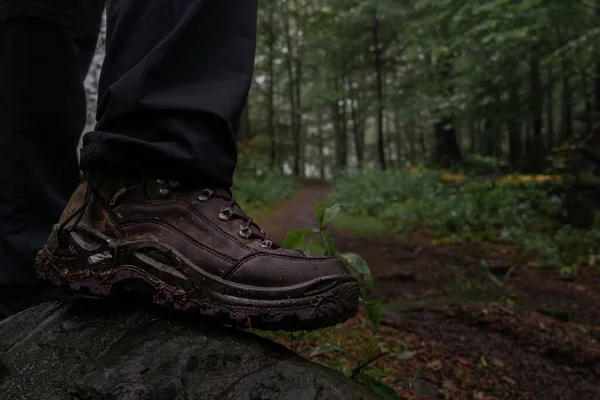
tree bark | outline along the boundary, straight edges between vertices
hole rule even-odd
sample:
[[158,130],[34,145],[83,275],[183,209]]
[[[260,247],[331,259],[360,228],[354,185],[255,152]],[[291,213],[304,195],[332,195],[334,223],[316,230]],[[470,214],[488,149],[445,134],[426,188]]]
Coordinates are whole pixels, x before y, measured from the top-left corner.
[[385,143],[383,125],[383,114],[384,110],[383,95],[383,70],[382,47],[380,36],[380,23],[377,9],[373,9],[373,27],[374,65],[376,74],[377,90],[377,138],[378,136],[377,150],[380,166],[382,170],[386,170],[387,166],[385,155]]
[[547,79],[547,130],[547,137],[548,147],[552,148],[555,144],[554,119],[554,79],[552,65],[549,65],[547,71],[548,78]]
[[276,37],[274,16],[275,10],[274,3],[270,3],[268,11],[269,24],[268,47],[268,129],[268,133],[270,140],[270,148],[269,165],[270,169],[274,169],[276,162],[277,141],[275,133],[275,49]]
[[[510,166],[516,169],[520,162],[522,153],[522,141],[520,125],[517,118],[514,114],[508,121],[507,127],[509,140],[509,151],[508,158]],[[519,100],[518,90],[516,82],[512,82],[509,89],[509,102],[511,107],[518,108]]]

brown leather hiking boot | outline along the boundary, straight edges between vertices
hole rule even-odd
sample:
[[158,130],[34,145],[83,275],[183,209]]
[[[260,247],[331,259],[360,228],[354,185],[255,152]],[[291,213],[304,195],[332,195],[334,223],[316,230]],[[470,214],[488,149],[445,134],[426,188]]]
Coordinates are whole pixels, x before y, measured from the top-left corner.
[[100,296],[108,296],[124,289],[138,293],[150,294],[155,304],[214,318],[229,325],[267,329],[300,330],[316,329],[337,324],[354,316],[358,307],[358,283],[341,261],[334,258],[319,257],[280,248],[245,215],[228,191],[186,187],[173,180],[137,180],[97,179],[95,185],[93,177],[79,186],[44,248],[37,254],[36,267],[39,278],[73,290]]

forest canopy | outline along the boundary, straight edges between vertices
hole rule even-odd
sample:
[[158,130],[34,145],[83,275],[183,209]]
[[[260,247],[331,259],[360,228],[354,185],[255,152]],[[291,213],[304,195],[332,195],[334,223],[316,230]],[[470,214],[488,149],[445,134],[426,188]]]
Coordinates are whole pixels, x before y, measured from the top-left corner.
[[474,159],[490,159],[514,169],[541,171],[547,166],[551,148],[584,136],[591,130],[600,110],[599,1],[495,0],[414,0],[401,2],[394,0],[280,0],[261,3],[255,79],[249,103],[249,130],[241,135],[242,142],[250,139],[267,154],[271,167],[296,174],[329,177],[345,170],[371,166],[385,169],[410,163],[449,167]]

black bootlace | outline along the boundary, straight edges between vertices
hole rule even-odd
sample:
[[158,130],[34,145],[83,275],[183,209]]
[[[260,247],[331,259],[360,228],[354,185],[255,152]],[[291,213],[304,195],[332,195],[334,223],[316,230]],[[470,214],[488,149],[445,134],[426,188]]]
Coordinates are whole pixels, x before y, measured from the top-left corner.
[[[254,237],[262,240],[261,247],[268,249],[272,248],[277,245],[270,239],[268,234],[261,229],[254,221],[253,218],[242,213],[236,212],[236,205],[240,210],[241,208],[234,197],[224,195],[210,189],[206,189],[202,191],[199,200],[204,202],[214,197],[227,200],[219,215],[219,219],[226,221],[235,218],[242,220],[244,224],[239,232],[240,236],[246,239],[250,239]],[[258,231],[257,233],[253,227],[255,227]]]
[[[69,247],[70,235],[77,227],[81,221],[91,200],[94,181],[94,173],[90,172],[88,175],[84,203],[78,208],[66,219],[61,223],[57,229],[57,238],[60,249],[65,249]],[[66,226],[75,218],[75,222],[69,227]]]

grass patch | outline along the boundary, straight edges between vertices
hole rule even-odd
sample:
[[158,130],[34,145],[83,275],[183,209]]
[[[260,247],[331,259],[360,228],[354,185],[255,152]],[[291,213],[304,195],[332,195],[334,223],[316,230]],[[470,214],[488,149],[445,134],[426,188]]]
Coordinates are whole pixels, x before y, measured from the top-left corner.
[[331,227],[338,230],[355,234],[368,236],[373,235],[382,235],[387,233],[386,225],[379,219],[371,216],[361,215],[351,215],[342,212],[330,223]]

